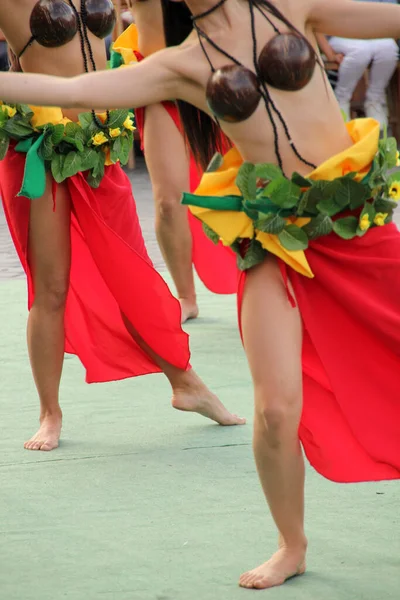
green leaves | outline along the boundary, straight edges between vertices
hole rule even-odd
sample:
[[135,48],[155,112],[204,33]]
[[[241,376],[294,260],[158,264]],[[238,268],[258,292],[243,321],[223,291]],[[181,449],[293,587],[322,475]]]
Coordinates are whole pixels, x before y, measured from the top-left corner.
[[[357,236],[362,237],[368,231],[369,227],[373,224],[376,213],[375,209],[370,203],[366,203],[360,215],[358,228],[357,229]],[[365,227],[361,227],[363,223],[365,223]]]
[[43,162],[51,172],[56,182],[60,183],[69,177],[73,177],[79,172],[89,171],[88,182],[94,187],[98,187],[104,174],[106,155],[108,147],[113,162],[119,162],[123,165],[127,163],[133,142],[133,135],[131,131],[125,129],[123,125],[125,121],[130,115],[129,110],[118,110],[110,111],[110,119],[105,130],[121,128],[123,132],[120,136],[110,139],[106,130],[109,141],[99,146],[94,146],[91,142],[93,136],[102,131],[93,118],[92,112],[79,114],[79,124],[72,122],[56,124],[48,123],[36,128],[31,125],[31,120],[34,114],[30,107],[26,105],[19,104],[15,105],[17,112],[13,117],[9,117],[8,112],[0,110],[0,160],[4,157],[8,149],[10,138],[19,142],[16,148],[21,152],[27,153],[33,144],[40,140],[37,150],[38,159]]
[[9,144],[9,138],[6,133],[2,130],[0,128],[0,160],[3,160],[8,150]]
[[324,235],[330,234],[333,230],[333,224],[332,219],[327,215],[321,214],[311,219],[309,223],[305,225],[302,229],[306,234],[309,240],[313,240]]
[[282,232],[286,225],[286,220],[278,214],[270,214],[266,218],[262,218],[258,220],[254,223],[254,227],[258,230],[270,234],[278,234]]
[[[350,198],[345,185],[341,186],[341,181],[335,179],[335,181],[327,183],[323,191],[323,198],[317,205],[317,209],[322,213],[331,216],[335,215],[344,209],[349,204]],[[352,180],[347,180],[345,181],[349,182]]]
[[104,175],[105,165],[105,154],[102,152],[96,152],[97,159],[95,164],[87,179],[88,182],[91,187],[95,188],[99,187],[99,186]]
[[32,134],[34,130],[30,123],[25,120],[21,115],[17,114],[12,118],[11,118],[3,124],[2,128],[12,139],[19,140]]
[[53,157],[54,151],[54,146],[51,135],[46,135],[45,137],[40,151],[44,160],[47,161],[51,161]]
[[65,156],[60,154],[55,154],[52,159],[51,164],[51,172],[54,179],[57,183],[62,183],[60,182],[64,181],[63,170],[65,160]]
[[128,117],[129,115],[129,110],[123,109],[118,109],[110,112],[110,116],[109,121],[107,124],[108,129],[118,128],[122,128],[123,124]]
[[65,157],[64,163],[62,169],[63,179],[74,176],[75,175],[82,170],[82,163],[79,152],[71,151]]
[[303,187],[307,188],[311,187],[312,183],[312,181],[303,177],[303,176],[296,172],[294,172],[292,176],[291,181],[297,185],[303,188]]
[[398,205],[398,203],[394,201],[386,199],[379,199],[374,202],[374,207],[377,213],[378,212],[387,213],[391,213]]
[[63,124],[59,124],[55,125],[51,134],[51,138],[54,145],[56,145],[60,143],[63,139],[64,135],[64,129],[65,129]]
[[72,122],[68,122],[65,127],[65,136],[71,138],[78,139],[83,142],[85,138],[84,133],[81,126],[76,123]]
[[205,234],[216,246],[219,242],[219,238],[220,239],[217,233],[210,227],[204,222],[202,222],[202,227]]
[[17,111],[27,120],[30,121],[34,114],[32,110],[29,105],[23,104],[17,104],[16,107]]
[[248,248],[244,257],[239,254],[237,256],[237,263],[239,270],[243,271],[251,268],[259,264],[264,260],[267,253],[257,239],[253,239],[249,241]]
[[397,161],[397,143],[394,137],[387,138],[386,135],[381,141],[380,139],[378,147],[379,149],[379,154],[381,166],[385,168],[385,170],[395,168]]
[[336,234],[343,239],[348,240],[353,239],[357,234],[358,224],[358,220],[355,216],[351,216],[336,220],[333,225],[333,229]]
[[316,208],[322,213],[332,217],[347,208],[354,210],[361,206],[370,195],[366,187],[362,184],[358,183],[351,178],[346,176],[327,183],[322,190],[322,198],[318,203]]
[[255,173],[256,177],[263,180],[272,181],[278,178],[284,177],[280,168],[276,165],[268,163],[260,163],[255,165]]
[[304,192],[300,198],[297,209],[297,214],[300,216],[304,214],[318,214],[317,204],[324,198],[324,190],[328,182],[320,181],[315,181],[309,189],[305,192]]
[[123,136],[118,136],[112,144],[111,149],[110,156],[112,161],[115,162],[120,161],[123,166],[128,162],[131,146],[128,138]]
[[278,236],[279,240],[284,248],[290,251],[296,251],[303,250],[307,249],[308,245],[308,238],[306,233],[300,228],[293,224],[286,226],[282,232]]
[[239,189],[245,200],[255,200],[256,198],[257,187],[256,185],[257,179],[256,174],[255,165],[249,162],[244,162],[241,166],[238,172],[236,179],[236,184]]
[[83,151],[80,155],[81,161],[81,168],[82,172],[89,170],[90,170],[96,165],[97,161],[97,155],[98,153],[93,148],[89,147],[85,147]]
[[344,177],[332,182],[334,192],[335,202],[339,205],[343,207],[349,206],[351,210],[353,210],[361,206],[369,196],[369,193],[365,186],[355,181],[352,178]]
[[223,157],[221,153],[215,153],[206,169],[206,173],[209,173],[217,171],[222,165],[223,163]]
[[283,209],[293,208],[297,204],[301,194],[301,188],[284,177],[281,177],[271,182],[264,190],[264,195],[268,197],[274,204]]

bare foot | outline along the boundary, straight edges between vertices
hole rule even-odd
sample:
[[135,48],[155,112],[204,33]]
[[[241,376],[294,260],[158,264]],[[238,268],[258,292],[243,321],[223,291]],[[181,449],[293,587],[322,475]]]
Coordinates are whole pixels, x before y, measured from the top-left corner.
[[224,426],[241,425],[246,423],[247,420],[229,412],[217,397],[212,393],[195,373],[192,370],[185,373],[180,385],[174,387],[173,392],[172,405],[175,409],[183,411],[196,412],[203,416],[215,421],[219,424]]
[[62,416],[61,413],[57,415],[46,416],[42,418],[39,430],[33,437],[24,444],[24,449],[39,451],[50,451],[58,447],[62,424]]
[[182,324],[191,319],[197,319],[199,312],[198,306],[195,300],[191,300],[184,298],[180,298],[179,300],[181,307],[181,322]]
[[280,548],[268,561],[256,568],[243,574],[240,578],[239,585],[244,588],[261,589],[269,588],[281,585],[290,578],[304,574],[306,569],[305,560],[305,549],[296,550],[287,548]]

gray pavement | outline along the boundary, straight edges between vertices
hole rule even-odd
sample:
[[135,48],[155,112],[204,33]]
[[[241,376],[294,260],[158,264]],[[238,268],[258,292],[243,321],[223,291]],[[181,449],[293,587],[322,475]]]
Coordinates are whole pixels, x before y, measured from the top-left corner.
[[[158,271],[165,271],[165,266],[160,252],[157,243],[154,231],[154,210],[151,186],[143,158],[138,158],[135,169],[126,171],[131,181],[134,196],[137,204],[138,212],[143,233],[148,251]],[[0,281],[23,278],[24,274],[14,248],[8,229],[2,207],[0,202]]]

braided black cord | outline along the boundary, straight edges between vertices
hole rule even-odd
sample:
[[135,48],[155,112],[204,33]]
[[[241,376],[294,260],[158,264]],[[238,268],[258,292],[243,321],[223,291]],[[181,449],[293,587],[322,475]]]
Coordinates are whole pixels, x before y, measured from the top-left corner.
[[215,5],[208,9],[202,13],[196,15],[192,15],[191,18],[192,21],[195,21],[205,17],[211,14],[216,10],[222,6],[226,1],[227,0],[219,0],[219,2]]
[[[194,26],[199,36],[199,42],[200,38],[204,38],[212,47],[225,56],[233,62],[238,66],[244,66],[237,59],[221,48],[202,30],[198,26],[195,22]],[[209,64],[211,64],[211,61],[208,56],[204,48],[203,44],[201,44],[202,48],[206,55]]]
[[204,44],[201,33],[202,34],[201,30],[199,30],[197,25],[194,22],[194,26],[198,34],[200,46],[210,66],[210,68],[213,74],[215,71],[215,69],[211,60],[205,48]]
[[[252,33],[253,39],[253,56],[254,66],[260,84],[262,88],[262,94],[265,103],[269,103],[282,124],[284,131],[288,141],[291,146],[294,153],[299,160],[311,168],[315,168],[317,166],[303,158],[297,149],[293,141],[286,123],[281,113],[273,101],[267,86],[263,80],[260,74],[258,60],[257,43],[255,27],[254,8],[253,0],[249,0]],[[275,151],[277,155],[278,163],[280,159],[279,144],[279,139],[275,136]],[[280,163],[279,165],[282,170],[282,166]],[[276,131],[274,127],[274,135]],[[271,21],[267,18],[269,22]]]
[[[83,26],[83,33],[86,44],[88,51],[91,64],[93,71],[97,70],[90,41],[88,35],[87,18],[87,14],[85,0],[81,0],[81,18]],[[104,124],[100,121],[96,114],[94,110],[92,110],[92,115],[93,119],[97,126],[103,129],[106,129],[110,119],[110,114],[108,109],[106,112],[106,120]]]
[[[266,84],[262,79],[260,72],[258,61],[257,40],[255,26],[254,5],[268,22],[278,35],[280,32],[271,20],[258,5],[253,0],[249,0],[252,39],[253,43],[253,63],[259,85],[259,91],[263,99],[267,113],[273,129],[274,139],[274,148],[279,167],[283,170],[283,163],[279,147],[279,136],[277,127],[272,111],[274,111],[281,123],[288,141],[294,153],[299,160],[313,169],[317,166],[303,158],[297,149],[292,139],[287,125],[281,113],[275,104],[273,100]],[[200,14],[192,16],[193,24],[199,38],[199,42],[205,56],[213,73],[215,69],[204,45],[203,39],[207,41],[213,48],[226,57],[238,66],[245,68],[238,60],[219,46],[199,27],[195,21],[209,15],[220,7],[227,0],[220,0],[215,6]]]
[[[80,13],[77,10],[72,0],[68,0],[69,3],[77,18],[79,38],[80,38],[81,51],[83,59],[85,73],[89,73],[88,56],[87,58],[86,45],[87,45],[90,60],[93,71],[97,70],[89,38],[88,37],[86,19],[87,14],[86,11],[85,0],[81,0]],[[108,109],[107,114],[106,122],[103,124],[97,116],[93,108],[92,111],[92,117],[95,124],[102,129],[106,129],[110,117]]]
[[278,29],[269,17],[263,10],[260,5],[256,3],[255,6],[257,9],[264,17],[269,23],[274,30],[277,35],[281,34],[280,30]]
[[271,123],[273,128],[274,138],[274,144],[275,154],[280,168],[283,172],[283,164],[279,146],[279,137],[277,127],[271,110],[271,106],[278,115],[280,113],[275,106],[273,101],[266,86],[262,85],[262,80],[260,76],[258,61],[257,41],[255,27],[254,9],[252,0],[249,0],[250,15],[252,39],[253,43],[253,62],[259,85],[261,82],[262,88],[260,91]]

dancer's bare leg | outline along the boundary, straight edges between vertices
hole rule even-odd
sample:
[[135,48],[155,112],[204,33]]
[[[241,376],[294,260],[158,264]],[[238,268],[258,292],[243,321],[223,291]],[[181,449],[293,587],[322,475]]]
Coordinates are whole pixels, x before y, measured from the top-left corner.
[[302,407],[302,382],[301,359],[302,329],[299,311],[289,304],[279,268],[275,259],[271,258],[248,272],[242,310],[242,320],[244,343],[253,379],[255,395],[254,453],[261,483],[272,515],[280,535],[279,549],[270,560],[253,570],[240,576],[240,586],[261,589],[280,585],[288,578],[304,572],[307,541],[304,532],[304,464],[298,437],[298,430]]
[[174,282],[182,309],[182,322],[198,317],[198,312],[192,264],[192,239],[188,221],[187,208],[181,204],[182,193],[189,190],[189,162],[183,138],[173,121],[164,108],[160,105],[153,105],[146,108],[146,113],[144,133],[144,143],[146,155],[146,162],[151,180],[156,208],[155,224],[157,239],[166,264]]
[[178,368],[170,364],[155,353],[146,343],[141,337],[127,318],[123,315],[125,326],[136,342],[155,362],[162,370],[170,382],[172,389],[172,406],[179,410],[191,412],[196,412],[222,425],[228,426],[245,424],[246,420],[236,415],[229,412],[221,402],[207,387],[192,369],[186,371]]
[[70,199],[65,187],[58,186],[56,209],[53,213],[53,201],[50,177],[48,179],[46,193],[42,198],[31,202],[28,258],[34,281],[35,299],[29,314],[27,332],[28,348],[32,370],[40,401],[40,429],[25,445],[26,449],[48,451],[57,448],[61,431],[62,415],[59,403],[59,390],[64,354],[64,312],[69,280],[70,262]]

